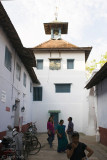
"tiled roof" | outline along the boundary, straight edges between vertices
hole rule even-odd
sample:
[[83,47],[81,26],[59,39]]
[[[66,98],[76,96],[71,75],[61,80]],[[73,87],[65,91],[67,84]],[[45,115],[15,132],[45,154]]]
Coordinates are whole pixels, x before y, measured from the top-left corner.
[[32,48],[36,54],[37,51],[39,54],[39,50],[40,52],[43,51],[41,52],[47,51],[51,51],[49,52],[54,51],[58,51],[56,50],[61,51],[63,51],[61,52],[66,51],[66,52],[69,51],[84,51],[85,53],[85,61],[86,61],[89,55],[92,48],[93,47],[79,47],[66,41],[62,39],[58,40],[60,39],[56,40],[51,40],[53,39],[50,40],[45,42],[33,48]]
[[22,62],[26,68],[33,82],[37,82],[38,84],[38,81],[36,75],[36,73],[34,76],[33,68],[31,68],[36,66],[36,64],[35,57],[32,50],[24,47],[23,46],[19,37],[12,23],[5,10],[1,2],[0,3],[0,25],[3,29],[5,33],[9,39],[12,45],[20,58]]
[[78,47],[62,39],[58,40],[60,39],[56,40],[50,40],[39,45],[33,48],[78,48]]
[[87,84],[87,85],[84,87],[88,89],[91,88],[99,83],[106,78],[107,78],[107,61],[103,66],[91,79]]

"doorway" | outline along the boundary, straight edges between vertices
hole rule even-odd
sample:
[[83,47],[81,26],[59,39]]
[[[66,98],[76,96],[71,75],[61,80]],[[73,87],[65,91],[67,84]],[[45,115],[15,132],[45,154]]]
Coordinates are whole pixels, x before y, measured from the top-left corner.
[[50,116],[53,116],[54,123],[54,127],[56,131],[56,129],[58,124],[59,119],[58,118],[58,113],[50,113]]

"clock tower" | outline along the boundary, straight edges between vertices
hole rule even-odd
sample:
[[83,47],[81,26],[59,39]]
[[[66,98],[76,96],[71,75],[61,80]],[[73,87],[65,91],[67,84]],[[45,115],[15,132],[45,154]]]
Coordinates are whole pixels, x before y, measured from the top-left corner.
[[58,15],[56,11],[55,16],[55,20],[52,22],[48,23],[44,23],[45,34],[51,34],[51,39],[55,39],[56,40],[61,39],[61,34],[67,34],[68,30],[68,22],[59,22],[57,19],[57,17]]

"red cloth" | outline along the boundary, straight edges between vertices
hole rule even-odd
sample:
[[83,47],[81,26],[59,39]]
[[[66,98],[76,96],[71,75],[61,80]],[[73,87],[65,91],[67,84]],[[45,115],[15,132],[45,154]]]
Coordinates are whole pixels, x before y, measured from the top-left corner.
[[54,126],[52,122],[47,122],[47,129],[51,131],[52,131],[53,135],[55,133]]

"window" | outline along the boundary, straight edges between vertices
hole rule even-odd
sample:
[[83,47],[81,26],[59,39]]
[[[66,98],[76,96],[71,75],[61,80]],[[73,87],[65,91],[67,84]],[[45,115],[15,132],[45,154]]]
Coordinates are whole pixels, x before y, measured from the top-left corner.
[[43,68],[43,60],[42,59],[38,59],[37,62],[37,69],[42,70]]
[[23,77],[23,84],[26,88],[26,74],[24,72]]
[[74,59],[67,59],[67,69],[74,69]]
[[42,87],[34,87],[33,90],[33,101],[42,101]]
[[70,93],[70,90],[71,84],[55,84],[55,89],[56,93]]
[[10,72],[12,68],[11,69],[12,65],[11,63],[13,62],[11,62],[12,58],[11,54],[7,47],[5,49],[5,66]]
[[32,82],[30,82],[30,92],[32,92]]
[[21,72],[21,67],[17,62],[16,67],[16,77],[20,82]]
[[61,59],[50,59],[50,63],[49,68],[52,70],[57,70],[61,69]]

